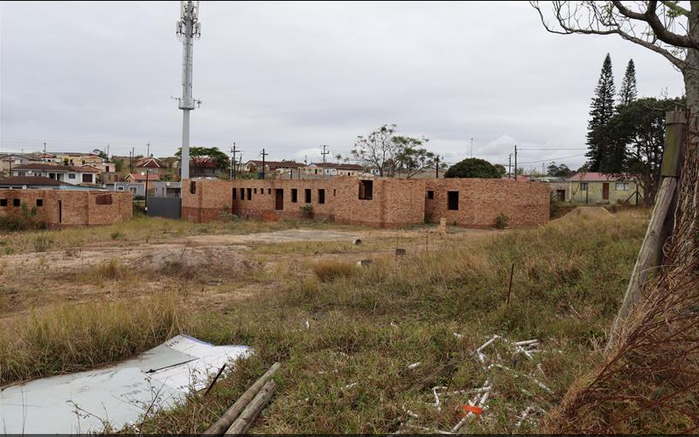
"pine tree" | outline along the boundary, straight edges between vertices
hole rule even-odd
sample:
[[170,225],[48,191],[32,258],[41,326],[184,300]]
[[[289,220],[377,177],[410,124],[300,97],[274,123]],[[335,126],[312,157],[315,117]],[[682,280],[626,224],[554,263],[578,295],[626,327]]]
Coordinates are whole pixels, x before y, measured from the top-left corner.
[[600,167],[604,159],[605,154],[610,146],[609,136],[607,130],[607,124],[614,114],[614,97],[616,93],[614,83],[611,58],[608,53],[604,60],[603,65],[594,96],[591,103],[590,118],[588,125],[587,144],[589,149],[586,155],[589,159],[588,162],[590,171],[600,171]]
[[635,100],[637,96],[637,85],[636,78],[635,65],[633,59],[631,59],[628,64],[626,70],[619,94],[619,106],[625,106]]

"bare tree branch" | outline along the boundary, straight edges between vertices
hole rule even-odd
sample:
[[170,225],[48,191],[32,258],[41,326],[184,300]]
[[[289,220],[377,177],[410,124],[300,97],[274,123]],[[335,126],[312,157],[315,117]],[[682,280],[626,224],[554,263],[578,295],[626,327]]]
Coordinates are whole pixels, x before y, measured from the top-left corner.
[[[674,34],[662,25],[656,13],[657,2],[649,2],[649,9],[643,13],[633,11],[625,7],[621,2],[613,0],[611,4],[591,1],[587,2],[578,2],[556,1],[552,2],[555,25],[550,24],[546,19],[538,1],[530,1],[530,5],[536,10],[545,29],[550,33],[566,35],[574,34],[595,35],[618,35],[622,38],[642,46],[663,56],[677,68],[684,71],[688,66],[686,62],[664,47],[659,43],[663,43],[682,48],[694,48],[698,45],[687,37]],[[649,40],[643,38],[636,32],[633,20],[645,23],[654,31],[648,36]],[[664,32],[656,32],[649,21],[654,21],[662,27]],[[667,41],[673,41],[673,37],[678,38],[684,45],[679,45]],[[614,10],[620,12],[615,16]]]
[[621,1],[617,0],[612,0],[614,7],[623,15],[630,18],[647,22],[650,27],[658,38],[665,43],[680,47],[689,48],[699,48],[699,42],[694,42],[687,36],[678,35],[668,30],[661,22],[657,14],[657,1],[648,1],[648,8],[645,13],[640,13],[634,12],[625,7]]

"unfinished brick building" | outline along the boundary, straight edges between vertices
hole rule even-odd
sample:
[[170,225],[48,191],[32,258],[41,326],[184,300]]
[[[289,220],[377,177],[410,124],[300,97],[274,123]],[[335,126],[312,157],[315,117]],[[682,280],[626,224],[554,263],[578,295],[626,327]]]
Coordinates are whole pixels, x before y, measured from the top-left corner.
[[131,218],[133,214],[133,202],[131,193],[119,192],[55,190],[15,189],[1,189],[0,194],[0,215],[20,214],[24,203],[28,209],[36,208],[36,219],[52,227],[59,227],[103,225],[121,222]]
[[223,210],[244,217],[256,217],[274,221],[282,217],[297,218],[302,215],[301,207],[311,206],[316,217],[328,218],[340,223],[368,225],[378,227],[401,227],[423,223],[427,221],[436,223],[444,216],[451,225],[484,228],[494,226],[495,219],[501,212],[509,217],[509,226],[522,226],[546,223],[549,216],[549,192],[545,184],[516,182],[496,179],[397,179],[385,178],[359,179],[352,176],[322,180],[185,180],[182,187],[182,218],[203,222],[220,219]]

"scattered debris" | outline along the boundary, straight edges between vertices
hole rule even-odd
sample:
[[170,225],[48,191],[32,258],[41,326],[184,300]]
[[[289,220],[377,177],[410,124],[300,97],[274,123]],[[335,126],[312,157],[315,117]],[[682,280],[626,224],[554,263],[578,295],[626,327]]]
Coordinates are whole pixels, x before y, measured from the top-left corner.
[[402,248],[396,248],[395,251],[395,255],[398,256],[405,256],[407,252],[406,253],[406,249]]
[[343,391],[354,387],[359,384],[356,382],[354,382],[347,385],[342,388]]
[[364,259],[366,260],[361,260],[357,262],[357,266],[361,267],[365,267],[370,265],[374,262],[373,261],[372,259]]
[[[411,423],[420,418],[417,414],[403,407],[403,411],[410,417],[405,423],[401,423],[401,427],[420,430],[432,433],[445,434],[459,433],[466,424],[475,417],[483,415],[488,408],[488,400],[495,393],[492,381],[496,370],[508,372],[516,378],[525,378],[542,390],[548,393],[553,393],[542,381],[531,375],[517,371],[512,368],[502,364],[503,360],[499,353],[503,350],[495,348],[495,343],[499,342],[506,346],[511,352],[513,357],[520,354],[525,356],[529,360],[534,360],[534,354],[541,352],[539,340],[535,339],[514,342],[510,342],[498,335],[493,335],[471,354],[480,364],[482,369],[486,374],[485,381],[481,387],[470,389],[449,391],[446,386],[436,386],[432,387],[433,402],[427,402],[440,413],[445,405],[443,397],[452,396],[472,396],[463,404],[458,406],[457,410],[461,413],[461,420],[449,431],[442,431],[437,428]],[[532,414],[545,412],[542,408],[533,404],[519,414],[516,426],[518,429],[525,420],[531,420]],[[444,377],[444,368],[453,372],[457,363],[451,362],[441,366],[436,373],[440,379]],[[421,390],[425,388],[425,383],[437,379],[428,377],[422,383],[414,385],[413,389]],[[534,394],[520,387],[521,392],[532,398],[537,398]],[[541,375],[545,376],[541,364],[537,364],[536,368]],[[420,362],[408,365],[409,370],[417,367]],[[454,331],[453,335],[458,338],[464,337]],[[492,353],[487,351],[493,349]]]
[[353,240],[353,244],[356,245],[360,245],[364,242],[359,238],[354,238]]

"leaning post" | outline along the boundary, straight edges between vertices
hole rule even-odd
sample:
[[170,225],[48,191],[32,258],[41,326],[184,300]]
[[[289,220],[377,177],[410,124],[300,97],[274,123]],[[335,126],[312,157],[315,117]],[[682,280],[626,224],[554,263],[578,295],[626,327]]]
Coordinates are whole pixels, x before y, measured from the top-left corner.
[[661,171],[661,182],[650,221],[642,244],[621,306],[613,324],[605,352],[608,354],[618,342],[622,325],[629,315],[634,306],[640,301],[647,277],[647,272],[663,263],[663,247],[668,237],[672,234],[675,208],[677,202],[676,195],[678,182],[683,156],[683,146],[685,141],[686,125],[686,113],[678,111],[666,112],[666,128],[665,143]]

